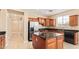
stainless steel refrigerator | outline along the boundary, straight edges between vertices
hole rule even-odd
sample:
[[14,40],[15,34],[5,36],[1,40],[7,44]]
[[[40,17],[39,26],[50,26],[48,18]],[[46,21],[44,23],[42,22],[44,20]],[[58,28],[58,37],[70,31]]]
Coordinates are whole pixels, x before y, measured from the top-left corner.
[[28,41],[32,41],[32,35],[35,31],[39,31],[39,28],[42,27],[38,22],[28,21]]

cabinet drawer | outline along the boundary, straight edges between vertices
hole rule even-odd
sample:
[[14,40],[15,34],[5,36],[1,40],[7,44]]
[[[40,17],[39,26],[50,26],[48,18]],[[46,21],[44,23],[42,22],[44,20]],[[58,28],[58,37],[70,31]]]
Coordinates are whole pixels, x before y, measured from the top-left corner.
[[51,43],[56,42],[56,38],[50,38],[46,40],[46,44],[50,44]]

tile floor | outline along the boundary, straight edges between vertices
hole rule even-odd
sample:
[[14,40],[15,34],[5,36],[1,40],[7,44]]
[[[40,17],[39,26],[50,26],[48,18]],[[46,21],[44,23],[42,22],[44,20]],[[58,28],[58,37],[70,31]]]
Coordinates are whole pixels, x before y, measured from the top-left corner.
[[75,45],[64,42],[64,49],[79,49],[79,44]]
[[[64,49],[79,49],[79,44],[75,45],[64,42]],[[29,49],[33,49],[32,44],[32,42],[30,42],[29,45]]]
[[[9,45],[6,47],[4,48],[7,49],[33,49],[32,42],[24,43],[24,44],[20,42],[21,45],[17,47],[11,47],[11,45]],[[75,45],[64,42],[64,49],[79,49],[79,44]],[[14,45],[16,45],[15,43]]]

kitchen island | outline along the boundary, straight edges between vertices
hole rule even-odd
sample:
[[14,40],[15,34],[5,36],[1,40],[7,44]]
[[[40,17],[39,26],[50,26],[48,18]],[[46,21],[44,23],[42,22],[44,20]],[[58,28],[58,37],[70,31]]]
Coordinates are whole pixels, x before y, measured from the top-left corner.
[[38,49],[62,49],[63,47],[64,35],[62,34],[51,32],[35,32],[32,36],[32,42],[33,48]]

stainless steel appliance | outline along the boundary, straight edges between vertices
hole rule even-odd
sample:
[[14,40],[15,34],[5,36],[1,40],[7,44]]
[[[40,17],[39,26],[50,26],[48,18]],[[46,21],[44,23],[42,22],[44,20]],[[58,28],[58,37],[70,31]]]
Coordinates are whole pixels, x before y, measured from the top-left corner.
[[32,34],[36,31],[38,31],[41,26],[38,22],[28,21],[28,41],[32,41]]

